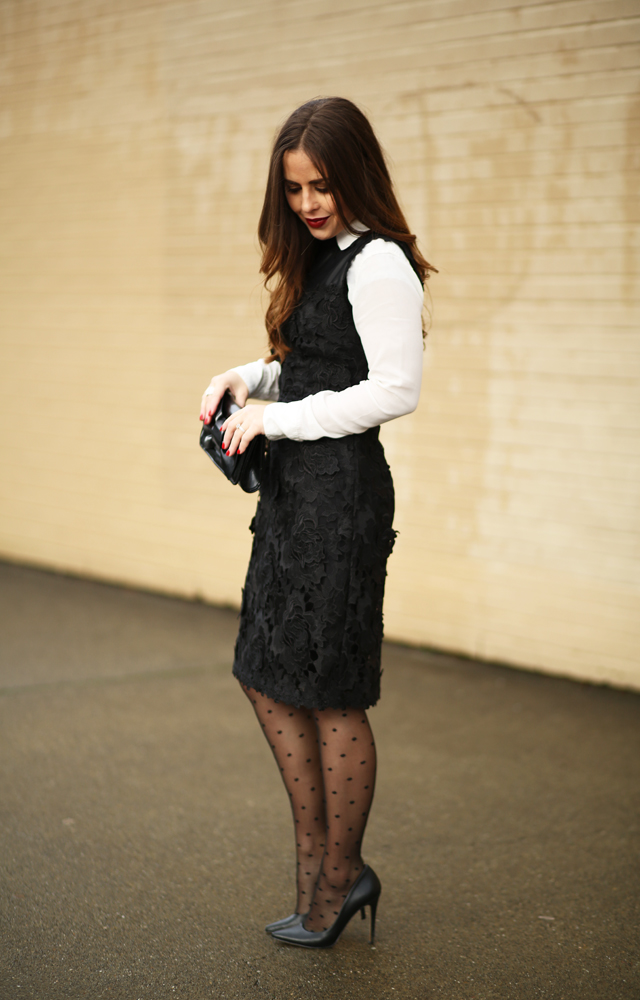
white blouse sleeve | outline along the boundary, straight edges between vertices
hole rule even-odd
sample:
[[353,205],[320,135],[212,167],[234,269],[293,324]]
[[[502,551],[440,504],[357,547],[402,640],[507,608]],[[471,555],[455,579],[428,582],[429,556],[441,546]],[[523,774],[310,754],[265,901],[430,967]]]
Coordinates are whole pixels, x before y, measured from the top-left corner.
[[291,403],[275,402],[264,409],[265,434],[270,439],[314,440],[323,437],[337,438],[365,430],[413,411],[417,405],[420,391],[423,361],[422,317],[423,291],[419,281],[403,252],[397,245],[383,240],[372,240],[354,260],[347,275],[348,294],[353,310],[354,324],[362,342],[369,369],[368,378],[342,391],[325,390]]
[[279,397],[279,380],[282,367],[278,361],[268,363],[263,360],[259,360],[242,366],[238,366],[231,369],[239,374],[249,389],[249,398],[273,401],[277,401]]

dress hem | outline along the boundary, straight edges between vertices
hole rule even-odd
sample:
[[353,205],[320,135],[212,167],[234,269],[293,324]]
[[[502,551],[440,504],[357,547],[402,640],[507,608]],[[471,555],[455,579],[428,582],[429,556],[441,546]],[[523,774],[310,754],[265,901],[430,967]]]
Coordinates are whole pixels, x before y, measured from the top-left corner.
[[270,685],[258,684],[252,681],[246,680],[242,677],[235,663],[232,670],[233,676],[245,687],[250,689],[277,702],[285,704],[297,709],[303,708],[313,710],[322,711],[329,708],[336,710],[346,709],[350,708],[365,711],[375,706],[379,700],[380,695],[374,700],[366,700],[365,704],[360,703],[356,705],[345,702],[338,704],[331,703],[331,699],[313,699],[318,703],[314,704],[304,703],[297,699],[291,700],[289,696],[283,697],[273,689]]

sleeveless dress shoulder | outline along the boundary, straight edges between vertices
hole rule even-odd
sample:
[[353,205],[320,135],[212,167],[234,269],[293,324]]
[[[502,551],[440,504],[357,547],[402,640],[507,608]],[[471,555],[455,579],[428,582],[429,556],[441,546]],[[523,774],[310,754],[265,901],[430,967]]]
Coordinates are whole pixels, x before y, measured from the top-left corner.
[[[233,673],[245,685],[291,706],[314,708],[367,708],[375,704],[380,694],[380,661],[383,630],[382,611],[387,560],[393,546],[394,490],[376,426],[360,434],[302,442],[285,439],[269,442],[258,507],[251,525],[254,539],[243,595]],[[355,256],[378,234],[367,233],[341,252],[334,239],[319,245],[299,303],[282,330],[290,350],[283,361],[280,382],[280,402],[291,402],[324,390],[341,391],[367,378],[368,366],[347,295],[346,274]]]

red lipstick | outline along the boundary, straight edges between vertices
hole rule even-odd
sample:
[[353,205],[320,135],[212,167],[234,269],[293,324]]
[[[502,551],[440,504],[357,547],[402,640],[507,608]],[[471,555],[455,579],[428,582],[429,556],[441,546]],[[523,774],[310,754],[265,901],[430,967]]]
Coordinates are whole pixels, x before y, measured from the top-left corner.
[[328,221],[329,217],[315,218],[306,218],[305,220],[308,226],[312,228],[320,228]]

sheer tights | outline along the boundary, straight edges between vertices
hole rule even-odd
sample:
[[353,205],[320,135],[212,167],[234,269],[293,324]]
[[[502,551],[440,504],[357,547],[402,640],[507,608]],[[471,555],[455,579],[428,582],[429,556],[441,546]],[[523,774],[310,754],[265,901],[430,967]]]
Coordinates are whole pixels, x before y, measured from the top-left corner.
[[376,764],[376,749],[366,713],[359,709],[300,709],[275,701],[243,685],[273,752],[290,799],[296,835],[297,867],[297,913],[308,913],[304,926],[310,930],[322,930],[333,923],[348,892],[362,870],[361,846],[375,786]]
[[295,828],[297,864],[297,896],[296,913],[307,913],[310,908],[324,853],[326,826],[324,790],[317,729],[311,710],[300,709],[278,702],[242,685],[254,708],[257,717],[273,753],[289,796]]

